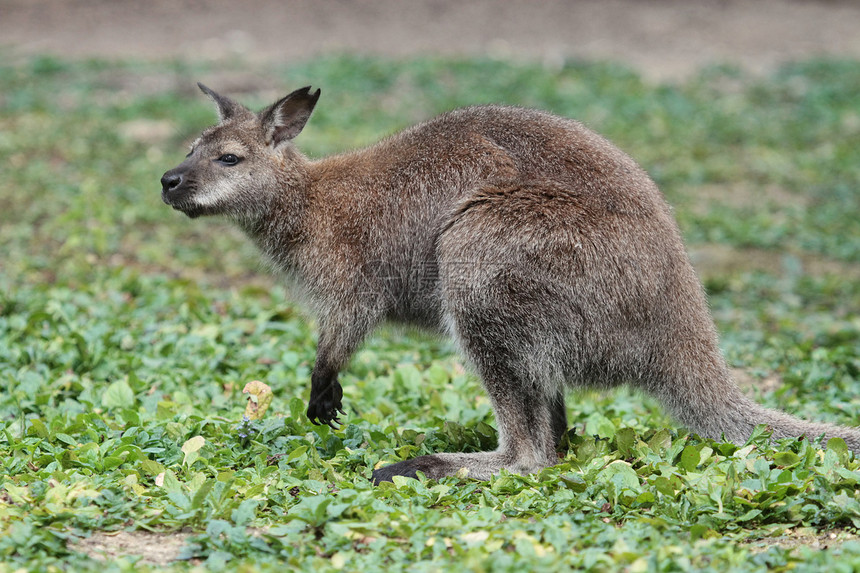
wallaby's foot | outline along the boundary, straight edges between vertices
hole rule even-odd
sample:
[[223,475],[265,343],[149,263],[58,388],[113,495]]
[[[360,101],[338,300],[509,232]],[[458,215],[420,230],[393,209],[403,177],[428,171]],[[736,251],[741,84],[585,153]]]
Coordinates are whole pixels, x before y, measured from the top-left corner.
[[345,415],[342,405],[342,398],[343,394],[342,387],[335,377],[323,380],[315,376],[312,379],[310,398],[307,413],[308,418],[312,423],[320,425],[326,424],[335,429],[340,422],[338,418],[338,413]]
[[393,477],[398,475],[417,479],[417,471],[422,472],[428,479],[437,479],[458,474],[461,470],[465,470],[465,477],[486,481],[504,469],[513,473],[524,475],[536,472],[557,463],[556,455],[533,457],[534,451],[524,451],[519,454],[509,450],[505,451],[480,452],[468,454],[454,453],[445,453],[421,456],[393,464],[374,471],[371,479],[375,486],[384,481],[392,481]]
[[420,471],[427,477],[431,479],[438,479],[442,477],[456,473],[457,469],[453,468],[438,455],[427,455],[403,461],[375,470],[372,475],[373,484],[377,486],[380,482],[387,481],[392,481],[394,476],[402,476],[412,478],[417,478],[417,472]]

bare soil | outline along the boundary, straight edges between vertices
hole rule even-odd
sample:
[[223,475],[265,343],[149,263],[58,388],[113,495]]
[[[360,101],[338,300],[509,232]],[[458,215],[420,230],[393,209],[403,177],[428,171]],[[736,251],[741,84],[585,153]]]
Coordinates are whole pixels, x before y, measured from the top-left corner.
[[421,54],[452,55],[482,55],[542,61],[550,64],[572,58],[622,61],[642,72],[645,76],[658,81],[679,79],[708,64],[731,63],[753,71],[764,71],[784,61],[818,55],[860,57],[860,3],[847,0],[792,1],[786,0],[549,0],[532,1],[454,0],[295,0],[279,2],[260,0],[191,0],[183,3],[172,0],[0,0],[0,44],[16,54],[51,54],[74,58],[111,58],[216,60],[239,57],[253,61],[291,62],[329,53],[354,53],[400,57]]
[[803,546],[813,549],[824,550],[840,548],[843,543],[860,539],[858,535],[845,529],[838,528],[826,531],[821,531],[808,528],[797,528],[785,531],[781,536],[766,537],[746,543],[754,553],[763,552],[772,546],[793,550]]
[[192,534],[179,532],[169,533],[156,533],[139,530],[141,531],[95,532],[89,537],[80,540],[70,547],[76,551],[102,561],[113,560],[122,557],[140,558],[139,564],[144,564],[152,566],[165,566],[179,558],[182,549],[187,539]]
[[[113,560],[123,557],[139,559],[138,564],[160,567],[166,566],[180,557],[184,544],[192,534],[183,532],[169,533],[156,533],[143,531],[95,532],[91,537],[83,539],[72,545],[72,549],[98,560]],[[785,531],[782,535],[762,538],[745,543],[755,553],[762,552],[773,546],[793,550],[803,546],[823,550],[839,548],[844,542],[859,540],[860,536],[844,529],[821,531],[805,528],[796,528]],[[261,530],[248,530],[255,535],[259,535]]]

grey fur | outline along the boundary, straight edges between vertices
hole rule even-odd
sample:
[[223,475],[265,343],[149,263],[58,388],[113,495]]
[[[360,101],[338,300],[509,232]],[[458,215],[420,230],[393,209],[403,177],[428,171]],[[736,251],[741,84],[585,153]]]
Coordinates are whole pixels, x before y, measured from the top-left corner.
[[757,405],[744,396],[731,379],[701,287],[687,257],[669,207],[648,175],[628,156],[580,123],[534,110],[496,106],[461,108],[416,126],[368,148],[315,161],[308,160],[291,144],[309,118],[320,94],[303,87],[258,114],[202,86],[218,107],[221,123],[204,131],[185,161],[162,177],[163,201],[191,216],[222,214],[238,222],[275,269],[293,283],[319,317],[320,332],[317,358],[312,375],[308,415],[313,422],[336,424],[343,392],[336,376],[368,334],[383,321],[411,323],[452,335],[481,379],[492,401],[498,425],[499,449],[479,454],[436,454],[408,460],[374,471],[375,483],[396,475],[442,477],[466,468],[474,478],[485,479],[503,469],[526,474],[556,463],[556,444],[567,429],[563,394],[568,387],[631,385],[657,398],[678,421],[703,436],[743,443],[757,424],[769,424],[775,437],[841,436],[855,452],[860,450],[860,430],[804,421]]

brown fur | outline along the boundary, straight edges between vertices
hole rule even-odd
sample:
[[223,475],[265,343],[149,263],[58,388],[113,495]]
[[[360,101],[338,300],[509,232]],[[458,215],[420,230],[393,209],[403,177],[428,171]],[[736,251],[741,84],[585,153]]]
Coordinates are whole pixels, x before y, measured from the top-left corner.
[[374,471],[375,483],[396,475],[442,477],[466,468],[471,476],[484,480],[502,468],[525,474],[556,463],[555,446],[567,428],[563,393],[569,387],[632,385],[656,397],[681,423],[704,436],[744,443],[756,424],[769,424],[776,437],[841,436],[854,451],[860,451],[859,430],[807,422],[758,406],[743,395],[730,378],[699,281],[689,263],[669,207],[648,175],[627,155],[577,122],[534,110],[495,106],[472,107],[449,112],[362,150],[310,162],[291,143],[310,116],[319,95],[304,87],[257,114],[202,86],[218,106],[222,122],[202,133],[185,162],[162,177],[164,201],[191,216],[220,214],[234,219],[251,237],[274,268],[295,285],[320,319],[319,349],[312,377],[308,416],[313,422],[334,424],[343,405],[337,374],[370,331],[385,320],[410,323],[451,334],[482,380],[491,399],[499,428],[499,447],[494,453],[425,455]]

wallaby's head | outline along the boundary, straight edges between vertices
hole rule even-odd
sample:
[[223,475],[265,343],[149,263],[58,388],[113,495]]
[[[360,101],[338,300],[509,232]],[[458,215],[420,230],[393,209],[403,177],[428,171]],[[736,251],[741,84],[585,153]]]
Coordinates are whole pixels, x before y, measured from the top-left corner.
[[308,120],[320,95],[319,89],[313,94],[308,87],[297,90],[257,113],[213,91],[202,84],[198,84],[201,90],[213,100],[217,107],[220,120],[218,124],[205,130],[192,145],[189,154],[181,164],[165,173],[161,179],[163,201],[191,217],[220,214],[242,221],[252,220],[264,212],[275,198],[302,184],[305,178],[305,158],[292,146],[292,139],[299,134]]

